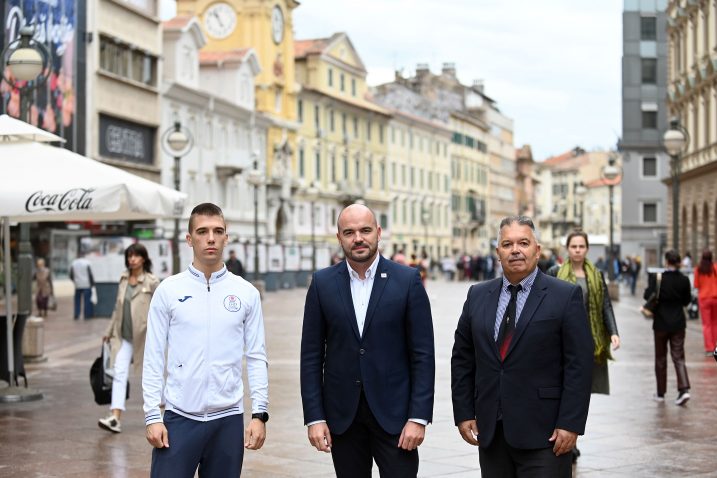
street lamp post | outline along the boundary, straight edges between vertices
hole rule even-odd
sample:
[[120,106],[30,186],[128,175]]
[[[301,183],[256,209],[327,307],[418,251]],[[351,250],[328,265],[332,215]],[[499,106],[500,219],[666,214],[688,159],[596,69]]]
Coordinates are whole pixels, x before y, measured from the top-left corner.
[[[2,73],[2,77],[8,85],[19,90],[20,96],[20,119],[29,123],[29,105],[30,101],[29,93],[43,85],[49,76],[50,52],[43,44],[33,39],[34,27],[25,26],[20,29],[20,37],[9,43],[0,56],[10,73],[9,77]],[[32,312],[32,247],[30,241],[30,225],[23,222],[20,226],[20,233],[18,249],[17,313],[29,316]],[[13,326],[11,317],[6,317],[6,323],[7,329],[9,386],[0,396],[0,402],[11,401],[25,401],[38,400],[42,398],[42,394],[26,388],[22,389],[16,388],[17,383],[15,372],[13,334]],[[5,300],[10,301],[12,297],[8,295]],[[9,242],[9,236],[4,239]]]
[[469,224],[469,217],[468,213],[462,212],[458,214],[458,223],[461,229],[462,237],[462,248],[461,255],[465,255],[467,252],[467,239]]
[[679,204],[681,164],[680,163],[680,156],[686,152],[689,144],[689,134],[685,128],[681,126],[678,119],[672,119],[670,123],[670,128],[663,134],[663,144],[667,152],[671,158],[671,166],[673,205],[673,241],[672,245],[673,249],[679,252]]
[[615,259],[614,240],[614,183],[620,174],[620,170],[615,164],[615,159],[612,155],[608,160],[608,164],[603,167],[602,172],[602,177],[608,186],[609,194],[609,261],[608,276],[612,281],[615,277],[614,264]]
[[421,221],[424,228],[424,243],[423,250],[426,255],[428,255],[428,227],[431,219],[431,215],[429,210],[425,206],[421,212]]
[[583,182],[581,181],[575,189],[575,195],[577,196],[579,203],[580,218],[579,219],[579,227],[584,230],[584,203],[585,197],[587,193],[587,188]]
[[254,263],[253,280],[256,287],[259,282],[259,189],[264,181],[263,175],[261,171],[258,167],[258,152],[253,152],[253,168],[248,172],[247,181],[254,189]]
[[319,191],[317,187],[313,184],[306,190],[305,195],[309,201],[310,207],[311,234],[312,260],[311,269],[312,273],[316,271],[316,249],[315,226],[315,204],[317,199],[319,195]]
[[[174,158],[173,174],[175,190],[180,191],[181,181],[181,158],[187,155],[191,150],[193,146],[193,139],[189,131],[181,125],[180,121],[175,121],[172,127],[168,128],[162,135],[161,145],[165,152]],[[172,252],[173,274],[178,273],[180,268],[179,261],[179,216],[174,217],[174,226],[172,238]]]
[[[9,86],[19,89],[20,97],[20,120],[30,123],[29,113],[30,92],[42,86],[46,81],[50,73],[48,68],[50,60],[50,54],[47,48],[41,43],[33,39],[34,27],[25,26],[20,29],[20,37],[9,43],[2,53],[2,58],[11,75],[7,76],[3,72],[3,78]],[[32,276],[32,247],[30,241],[30,223],[21,223],[18,250],[18,286],[17,290],[18,300],[18,313],[29,315],[32,311],[32,296],[31,292]]]

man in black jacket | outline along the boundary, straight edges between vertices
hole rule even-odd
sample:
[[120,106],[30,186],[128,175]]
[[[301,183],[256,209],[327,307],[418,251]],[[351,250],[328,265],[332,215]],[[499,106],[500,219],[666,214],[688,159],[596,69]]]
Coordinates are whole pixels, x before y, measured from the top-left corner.
[[242,264],[240,260],[236,256],[235,250],[230,250],[229,253],[230,257],[225,263],[228,270],[235,275],[243,277],[244,273],[244,269]]
[[[684,307],[688,305],[691,300],[691,286],[688,278],[679,271],[681,260],[680,256],[675,250],[668,250],[665,254],[666,269],[661,275],[658,297],[658,304],[654,314],[653,326],[655,349],[655,370],[657,385],[657,392],[653,399],[663,403],[666,390],[667,370],[667,345],[669,341],[671,359],[674,363],[677,379],[678,397],[674,402],[678,405],[684,405],[690,398],[690,386],[685,361],[684,347],[686,324]],[[648,281],[648,286],[644,293],[645,300],[657,289],[657,278],[655,274],[650,274]]]

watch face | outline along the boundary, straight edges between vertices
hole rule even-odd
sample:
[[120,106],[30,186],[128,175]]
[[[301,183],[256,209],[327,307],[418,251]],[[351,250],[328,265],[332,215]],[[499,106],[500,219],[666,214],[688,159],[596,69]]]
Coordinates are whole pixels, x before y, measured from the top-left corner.
[[277,4],[272,11],[272,35],[273,41],[277,44],[281,43],[283,39],[284,31],[284,20],[283,13],[280,7]]
[[236,13],[232,7],[225,3],[215,3],[208,8],[204,14],[204,24],[207,34],[216,39],[222,39],[227,37],[234,31],[237,22]]

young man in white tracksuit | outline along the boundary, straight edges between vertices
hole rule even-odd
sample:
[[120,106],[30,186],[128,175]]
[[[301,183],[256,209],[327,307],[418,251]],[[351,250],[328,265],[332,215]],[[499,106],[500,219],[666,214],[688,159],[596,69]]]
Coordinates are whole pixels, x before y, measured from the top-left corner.
[[[268,401],[268,364],[266,355],[263,320],[259,292],[244,279],[228,272],[222,260],[224,247],[228,239],[222,210],[214,204],[204,203],[195,207],[189,219],[187,242],[193,249],[193,261],[187,270],[166,279],[159,285],[152,299],[149,312],[142,381],[147,441],[153,446],[151,477],[192,478],[198,468],[200,478],[240,477],[244,448],[257,451],[264,443]],[[242,357],[246,359],[252,414],[245,431],[243,423],[243,407]],[[163,404],[165,408],[164,417],[159,409]]]

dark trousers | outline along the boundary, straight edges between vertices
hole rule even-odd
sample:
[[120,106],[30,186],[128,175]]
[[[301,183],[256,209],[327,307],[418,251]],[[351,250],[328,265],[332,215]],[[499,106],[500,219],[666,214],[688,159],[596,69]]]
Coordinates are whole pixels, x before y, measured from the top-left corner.
[[657,395],[664,396],[667,386],[667,346],[669,341],[670,353],[674,365],[677,378],[677,387],[680,392],[685,391],[690,389],[690,385],[685,362],[684,343],[685,337],[685,329],[675,332],[654,331],[655,357],[655,372],[657,384]]
[[76,289],[74,297],[74,319],[78,319],[80,316],[80,311],[81,303],[84,303],[84,318],[88,319],[93,317],[93,305],[91,301],[91,287],[86,289]]
[[551,447],[542,449],[532,450],[519,449],[512,447],[506,442],[503,431],[502,421],[498,421],[494,438],[489,447],[479,447],[479,457],[481,474],[482,478],[572,478],[572,456],[570,452],[556,457]]
[[408,451],[398,448],[399,435],[393,435],[384,431],[376,420],[370,409],[363,393],[361,393],[357,414],[347,431],[340,435],[332,435],[332,458],[337,478],[370,478],[372,474],[373,459],[377,463],[381,478],[416,478],[418,471],[419,461],[418,450]]
[[189,419],[168,410],[164,416],[164,423],[168,431],[169,448],[153,448],[150,478],[193,478],[197,469],[199,478],[238,478],[241,473],[244,449],[243,415],[234,415],[214,420],[202,422]]

